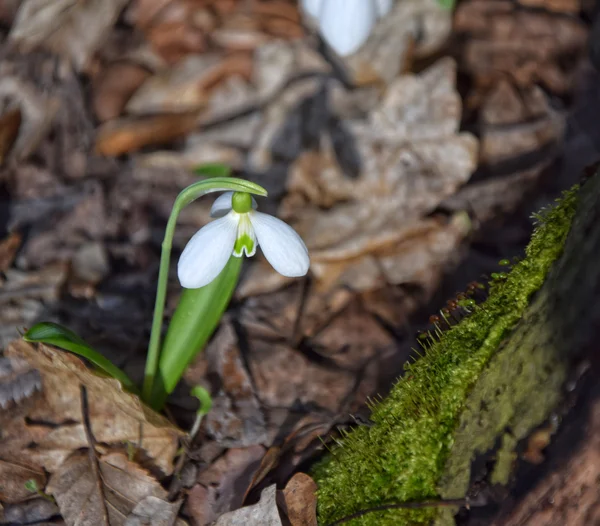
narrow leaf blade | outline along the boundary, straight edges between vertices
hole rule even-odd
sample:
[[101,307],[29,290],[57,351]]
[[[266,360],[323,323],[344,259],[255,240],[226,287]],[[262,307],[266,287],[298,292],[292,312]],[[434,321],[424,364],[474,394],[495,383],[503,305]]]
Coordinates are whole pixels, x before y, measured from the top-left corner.
[[42,343],[51,345],[69,351],[82,357],[89,361],[110,376],[120,381],[125,388],[132,392],[137,393],[138,389],[131,379],[120,369],[101,354],[92,348],[81,338],[76,333],[65,327],[52,322],[41,322],[30,328],[23,336],[24,340],[31,343]]

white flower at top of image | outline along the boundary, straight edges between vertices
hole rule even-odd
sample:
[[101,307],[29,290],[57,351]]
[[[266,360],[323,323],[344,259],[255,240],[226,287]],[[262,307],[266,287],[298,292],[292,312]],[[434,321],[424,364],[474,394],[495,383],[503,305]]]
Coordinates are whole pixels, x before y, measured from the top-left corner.
[[341,56],[346,56],[358,51],[368,38],[378,18],[385,16],[392,8],[394,0],[302,0],[303,10],[318,21],[319,30],[325,41]]
[[244,253],[249,257],[254,255],[259,244],[268,262],[276,271],[287,277],[295,277],[304,276],[308,271],[310,262],[307,248],[298,234],[288,225],[276,217],[256,211],[257,203],[248,193],[226,192],[216,199],[211,209],[211,216],[217,218],[203,227],[192,237],[184,249],[178,263],[178,276],[182,287],[191,289],[203,287],[215,279],[224,268],[231,256],[241,257]]

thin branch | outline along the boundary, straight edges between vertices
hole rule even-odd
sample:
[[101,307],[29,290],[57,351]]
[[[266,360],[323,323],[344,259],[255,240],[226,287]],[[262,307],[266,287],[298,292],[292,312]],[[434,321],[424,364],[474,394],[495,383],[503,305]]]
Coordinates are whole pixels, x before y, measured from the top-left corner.
[[100,502],[102,513],[102,525],[106,526],[110,526],[103,489],[101,476],[95,449],[96,442],[92,432],[89,414],[89,408],[87,390],[85,386],[81,383],[80,387],[81,409],[84,428],[89,447],[88,451],[90,463],[93,475],[96,481],[98,493],[100,498]]

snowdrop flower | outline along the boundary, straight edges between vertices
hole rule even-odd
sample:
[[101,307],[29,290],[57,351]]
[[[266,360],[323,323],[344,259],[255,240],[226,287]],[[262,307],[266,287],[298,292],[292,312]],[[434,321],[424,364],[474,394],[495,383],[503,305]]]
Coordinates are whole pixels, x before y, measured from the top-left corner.
[[275,217],[256,211],[257,204],[250,194],[239,192],[226,192],[216,199],[211,209],[211,216],[218,218],[200,229],[188,242],[178,262],[178,276],[182,286],[191,289],[203,287],[215,279],[224,268],[231,256],[241,257],[244,253],[249,257],[255,254],[257,246],[260,245],[266,258],[276,271],[287,277],[298,277],[307,274],[310,262],[307,248],[301,238],[289,225]]
[[349,55],[357,51],[367,39],[377,19],[386,15],[392,8],[393,0],[302,0],[302,5],[305,12],[318,20],[320,32],[329,45],[341,56]]

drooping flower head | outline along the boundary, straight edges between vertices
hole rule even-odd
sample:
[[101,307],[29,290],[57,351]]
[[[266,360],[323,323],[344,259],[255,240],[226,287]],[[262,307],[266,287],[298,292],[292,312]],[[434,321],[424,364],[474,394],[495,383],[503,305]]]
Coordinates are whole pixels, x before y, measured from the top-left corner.
[[303,10],[317,20],[320,32],[326,42],[341,56],[351,55],[359,49],[368,38],[378,18],[384,17],[393,7],[393,0],[302,0]]
[[226,192],[216,199],[211,209],[211,216],[217,218],[198,231],[190,240],[184,249],[178,264],[178,275],[181,285],[186,288],[200,288],[214,280],[224,268],[231,256],[240,257],[244,254],[249,258],[256,253],[256,248],[260,245],[265,257],[277,272],[288,277],[297,277],[305,275],[308,271],[310,262],[307,249],[301,238],[289,225],[277,218],[257,211],[257,203],[250,194],[242,192]]

